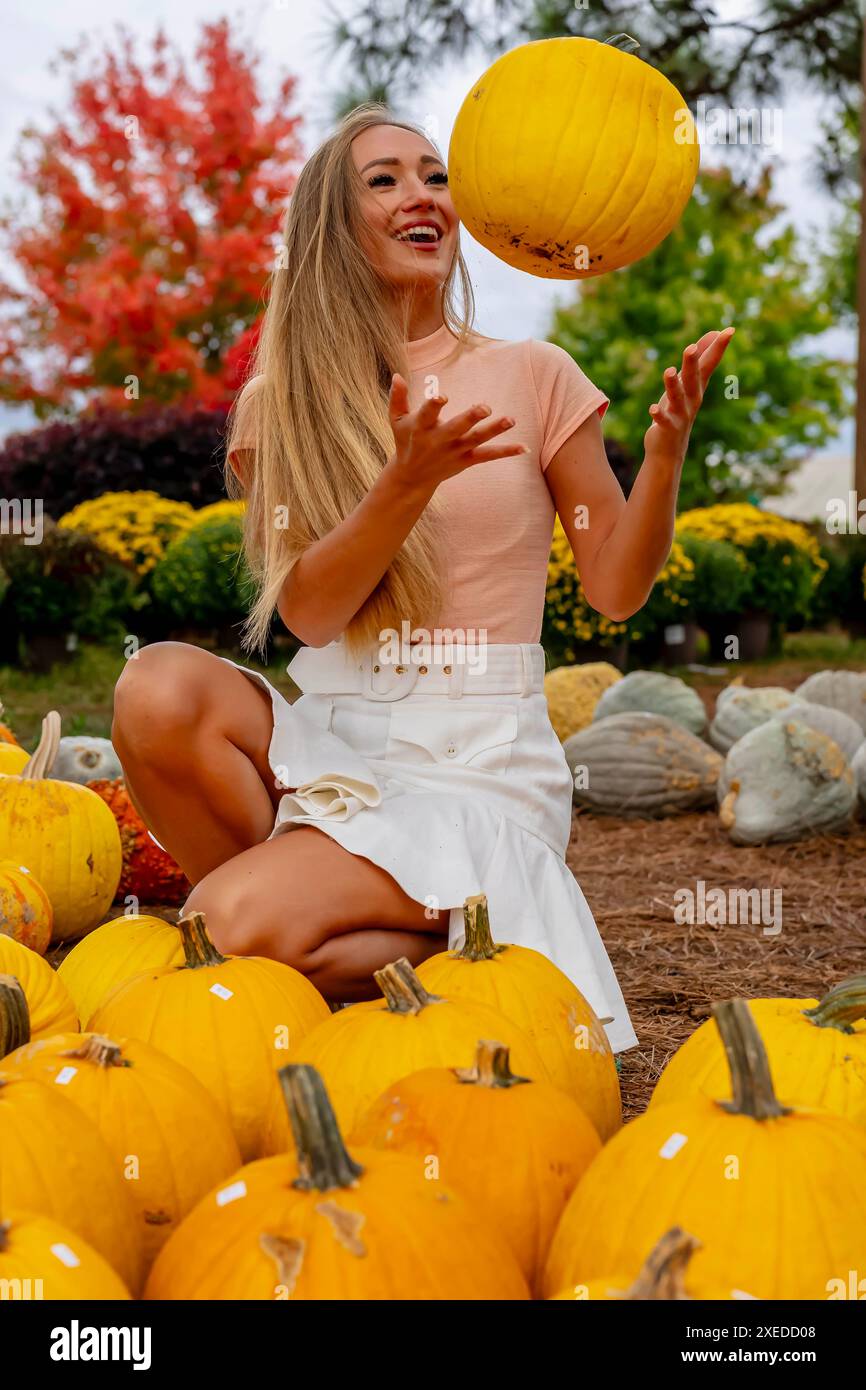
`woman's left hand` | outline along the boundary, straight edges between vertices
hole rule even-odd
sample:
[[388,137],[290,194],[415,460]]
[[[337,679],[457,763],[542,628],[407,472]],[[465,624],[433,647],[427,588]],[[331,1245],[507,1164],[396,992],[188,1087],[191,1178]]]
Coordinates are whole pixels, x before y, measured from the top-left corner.
[[670,366],[664,373],[665,390],[659,402],[648,407],[653,421],[644,438],[645,455],[681,465],[684,459],[692,426],[703,399],[704,391],[713,372],[719,364],[735,331],[732,326],[720,331],[710,331],[685,350],[681,372]]

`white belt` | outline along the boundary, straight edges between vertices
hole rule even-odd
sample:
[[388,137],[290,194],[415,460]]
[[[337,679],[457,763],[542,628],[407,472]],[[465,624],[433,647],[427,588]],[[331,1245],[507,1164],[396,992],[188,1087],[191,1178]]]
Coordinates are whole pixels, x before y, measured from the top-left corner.
[[522,697],[543,691],[545,656],[540,644],[490,644],[481,649],[467,649],[466,653],[456,646],[443,655],[422,644],[412,648],[410,660],[403,664],[389,664],[382,660],[380,647],[374,645],[363,657],[352,658],[341,641],[322,648],[302,647],[287,667],[287,671],[303,693],[357,694],[374,701],[396,701],[413,691],[418,694],[444,694],[451,698],[473,695],[515,694]]

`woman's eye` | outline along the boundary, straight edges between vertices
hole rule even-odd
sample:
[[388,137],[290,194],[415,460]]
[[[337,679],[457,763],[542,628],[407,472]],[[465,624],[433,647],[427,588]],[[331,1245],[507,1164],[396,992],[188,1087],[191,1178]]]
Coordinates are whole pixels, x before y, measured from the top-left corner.
[[[386,173],[380,173],[369,180],[368,186],[372,188],[379,186],[387,186],[395,182],[394,176]],[[437,171],[428,175],[427,182],[434,180],[446,185],[448,181],[448,175],[443,171]]]

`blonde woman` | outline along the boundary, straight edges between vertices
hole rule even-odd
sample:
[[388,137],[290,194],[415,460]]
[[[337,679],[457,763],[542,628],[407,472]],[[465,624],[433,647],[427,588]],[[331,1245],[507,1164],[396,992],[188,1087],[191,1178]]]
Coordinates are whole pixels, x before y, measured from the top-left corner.
[[[570,828],[572,779],[546,710],[540,634],[554,513],[563,520],[590,604],[614,620],[640,609],[670,549],[678,483],[690,431],[703,391],[734,330],[708,333],[668,372],[645,439],[645,460],[627,504],[606,460],[600,423],[608,402],[563,349],[543,341],[492,340],[471,330],[473,300],[444,163],[430,140],[377,104],[353,111],[305,164],[290,202],[253,371],[237,403],[227,445],[229,491],[245,497],[245,553],[259,589],[245,631],[247,650],[260,650],[275,612],[304,645],[288,669],[303,693],[292,705],[255,671],[184,643],[145,646],[117,682],[113,736],[131,793],[155,838],[173,854],[194,885],[185,907],[204,911],[215,943],[229,953],[270,955],[303,971],[333,1002],[373,996],[372,972],[401,955],[416,963],[462,939],[464,899],[486,893],[495,937],[544,951],[579,986],[606,1024],[615,1051],[637,1042],[623,998],[588,906],[564,859]],[[574,523],[582,506],[590,525]]]

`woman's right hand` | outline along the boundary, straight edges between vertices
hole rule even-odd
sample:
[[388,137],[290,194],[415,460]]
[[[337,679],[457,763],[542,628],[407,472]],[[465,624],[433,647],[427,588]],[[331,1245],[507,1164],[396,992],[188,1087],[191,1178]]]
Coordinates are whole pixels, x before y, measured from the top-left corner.
[[389,467],[402,476],[408,486],[421,488],[432,493],[441,482],[480,462],[526,454],[528,447],[515,441],[496,444],[487,443],[515,426],[514,418],[484,419],[491,415],[490,406],[477,404],[445,421],[440,421],[440,413],[448,397],[438,396],[424,401],[417,411],[410,413],[408,383],[398,374],[393,374],[389,397],[389,412],[397,450],[388,461]]

